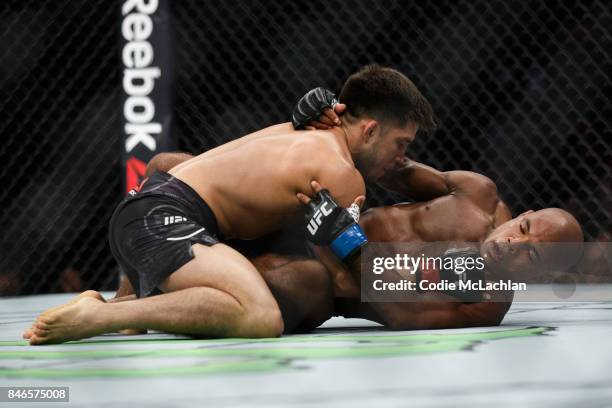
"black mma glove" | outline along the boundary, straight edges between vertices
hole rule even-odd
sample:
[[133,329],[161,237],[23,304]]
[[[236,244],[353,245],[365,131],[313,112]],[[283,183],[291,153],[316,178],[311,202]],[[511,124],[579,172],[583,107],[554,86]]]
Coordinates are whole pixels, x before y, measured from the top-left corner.
[[315,244],[321,246],[330,246],[331,250],[342,260],[347,259],[360,248],[367,243],[367,238],[359,225],[355,221],[348,210],[338,205],[331,196],[328,190],[324,189],[317,193],[307,206],[305,217],[306,225],[306,235],[309,240]]
[[324,109],[329,107],[333,108],[338,102],[335,94],[328,90],[320,87],[317,87],[306,93],[297,103],[292,113],[291,122],[296,130],[303,129],[311,122],[318,119],[323,112]]
[[[478,290],[469,290],[466,288],[460,289],[459,284],[460,281],[465,282],[469,280],[476,285],[478,280],[485,286],[485,277],[484,264],[481,269],[476,259],[480,257],[480,252],[472,248],[453,248],[447,250],[442,256],[442,269],[438,269],[438,265],[429,264],[424,268],[419,268],[416,273],[416,279],[419,291],[422,291],[419,283],[423,280],[435,283],[443,281],[452,282],[456,284],[457,290],[445,290],[441,292],[459,299],[465,302],[477,302],[482,300],[483,296],[483,292]],[[465,259],[473,259],[472,267],[467,268],[465,264]]]

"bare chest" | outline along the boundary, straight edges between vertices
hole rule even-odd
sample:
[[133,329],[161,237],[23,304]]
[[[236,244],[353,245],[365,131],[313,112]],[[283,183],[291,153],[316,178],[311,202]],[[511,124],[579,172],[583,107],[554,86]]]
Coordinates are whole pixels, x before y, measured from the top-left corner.
[[477,242],[482,240],[489,234],[493,227],[493,215],[485,212],[475,205],[468,203],[460,203],[449,200],[446,202],[402,204],[396,206],[378,209],[374,209],[364,220],[364,227],[370,240],[379,242],[452,241]]

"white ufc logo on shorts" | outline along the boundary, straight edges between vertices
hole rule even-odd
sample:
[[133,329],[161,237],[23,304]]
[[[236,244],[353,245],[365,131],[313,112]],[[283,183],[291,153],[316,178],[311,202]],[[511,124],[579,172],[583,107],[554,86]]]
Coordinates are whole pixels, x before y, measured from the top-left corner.
[[322,216],[327,216],[331,214],[332,210],[325,209],[328,203],[324,203],[315,213],[308,225],[307,228],[311,235],[315,235],[318,229],[321,224],[321,220]]
[[188,220],[184,217],[180,216],[167,216],[165,217],[164,218],[164,225],[167,225],[182,222],[186,221]]

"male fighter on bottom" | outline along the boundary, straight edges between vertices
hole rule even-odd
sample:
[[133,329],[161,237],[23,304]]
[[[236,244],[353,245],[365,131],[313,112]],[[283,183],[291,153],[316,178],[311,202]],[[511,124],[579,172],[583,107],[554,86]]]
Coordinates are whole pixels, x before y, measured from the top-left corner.
[[[395,190],[412,197],[415,203],[373,208],[362,214],[359,223],[371,242],[401,243],[444,242],[466,242],[477,243],[476,254],[483,257],[487,276],[510,277],[526,281],[548,270],[566,270],[577,262],[581,253],[583,237],[580,225],[570,213],[557,208],[528,211],[514,218],[499,196],[495,185],[489,178],[473,172],[461,171],[440,172],[428,166],[407,159],[396,170],[387,173],[385,182],[396,183]],[[320,247],[316,250],[317,258],[331,274],[335,303],[334,310],[329,309],[330,302],[325,300],[329,290],[325,283],[325,273],[311,265],[300,274],[299,269],[287,276],[272,275],[267,270],[292,261],[291,257],[274,254],[275,248],[259,239],[260,252],[269,252],[258,256],[252,251],[250,257],[277,298],[283,297],[284,301],[279,303],[288,330],[295,327],[310,328],[334,315],[365,318],[376,321],[392,329],[425,329],[499,325],[512,302],[512,292],[487,293],[496,301],[466,302],[431,301],[431,298],[406,302],[362,302],[360,287],[360,263],[357,257],[351,263],[341,262],[333,252]],[[563,251],[556,250],[553,245],[537,245],[546,242],[567,242],[576,244],[563,246]],[[317,283],[309,287],[305,282],[309,280]],[[310,200],[302,195],[301,200],[305,204]],[[415,297],[430,295],[411,293]]]
[[[577,262],[581,255],[583,237],[580,225],[569,212],[555,208],[526,212],[513,219],[509,210],[499,197],[496,186],[491,179],[477,173],[462,171],[442,172],[402,157],[395,168],[389,169],[379,183],[388,189],[418,203],[373,208],[362,215],[360,224],[371,242],[405,243],[454,241],[479,243],[476,254],[483,256],[488,278],[515,278],[520,281],[534,282],[549,270],[567,270]],[[335,314],[373,319],[395,329],[457,327],[499,324],[509,307],[512,296],[511,291],[485,294],[497,298],[495,302],[463,303],[459,302],[382,302],[370,303],[360,302],[360,266],[358,256],[350,262],[340,262],[330,251],[318,250],[318,258],[332,272],[336,299]],[[315,127],[331,127],[336,116],[328,111],[320,119],[325,123],[314,123]],[[549,242],[568,242],[573,244],[564,246],[540,244]],[[305,204],[310,200],[302,195],[301,201]],[[267,280],[268,286],[273,287],[274,283]],[[318,93],[328,92],[319,88]],[[415,292],[414,297],[422,296]]]
[[304,213],[295,193],[309,193],[311,180],[320,180],[345,208],[365,192],[364,179],[376,182],[404,151],[419,129],[429,127],[433,120],[431,106],[410,80],[395,70],[375,66],[366,68],[350,77],[345,84],[344,99],[354,107],[356,114],[344,117],[341,126],[325,131],[302,132],[298,138],[289,125],[281,125],[229,142],[174,167],[167,173],[156,173],[145,182],[141,189],[119,205],[111,220],[109,242],[114,256],[128,276],[139,299],[106,304],[95,297],[84,296],[73,303],[41,314],[26,335],[32,344],[61,342],[124,329],[149,329],[212,337],[270,337],[283,333],[283,322],[277,302],[255,267],[248,259],[224,243],[229,238],[252,239],[277,231],[301,217]]
[[[440,172],[418,163],[407,161],[393,178],[394,182],[400,179],[417,203],[374,208],[362,214],[360,224],[371,242],[480,242],[476,253],[483,257],[487,276],[510,277],[529,281],[529,276],[540,274],[542,269],[565,270],[574,265],[580,257],[583,239],[581,227],[573,216],[564,210],[553,208],[525,212],[514,219],[499,197],[495,185],[490,179],[473,172],[458,171]],[[488,293],[497,297],[496,302],[463,303],[459,302],[386,302],[360,303],[360,270],[358,261],[348,267],[327,252],[319,251],[319,258],[334,275],[335,293],[338,298],[335,313],[350,317],[367,317],[394,329],[462,327],[499,324],[510,305],[512,293]],[[538,245],[545,242],[568,242],[576,244],[563,246],[564,251],[556,250],[554,246]]]

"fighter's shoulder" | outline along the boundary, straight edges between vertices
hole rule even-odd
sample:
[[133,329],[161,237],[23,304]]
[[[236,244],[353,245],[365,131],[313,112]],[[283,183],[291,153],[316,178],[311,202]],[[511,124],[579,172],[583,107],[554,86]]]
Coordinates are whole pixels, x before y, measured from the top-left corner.
[[458,197],[463,197],[471,201],[488,211],[494,211],[496,206],[500,199],[496,183],[490,178],[482,174],[469,171],[452,171],[446,173],[450,184],[452,193]]
[[301,161],[318,168],[324,166],[336,171],[345,172],[356,171],[353,163],[346,158],[338,144],[338,142],[325,131],[309,131],[306,135],[302,135],[293,142],[289,150],[289,155],[293,157],[299,157]]
[[487,194],[497,194],[497,187],[494,181],[490,178],[482,174],[470,171],[457,170],[446,172],[445,174],[450,183],[452,190],[457,192],[460,191]]
[[361,174],[357,169],[353,161],[339,145],[337,141],[325,132],[317,132],[323,135],[315,135],[318,139],[320,136],[320,142],[316,144],[315,149],[317,153],[314,160],[318,169],[317,173],[330,178],[337,180],[342,183],[351,183],[352,186],[359,190],[363,187],[365,190],[365,183]]
[[320,176],[335,180],[341,183],[349,183],[359,190],[365,190],[365,182],[360,172],[356,169],[354,165],[341,156],[337,156],[333,161],[320,162],[319,169],[317,172]]
[[302,151],[317,152],[320,154],[338,154],[337,142],[335,140],[328,132],[319,130],[313,131],[297,131],[293,141],[292,148],[296,148]]
[[350,159],[342,151],[335,140],[326,132],[312,131],[293,145],[289,154],[292,162],[301,162],[300,167],[308,173],[308,177],[317,181],[324,187],[330,190],[336,199],[340,202],[352,201],[357,195],[365,194],[365,181]]

